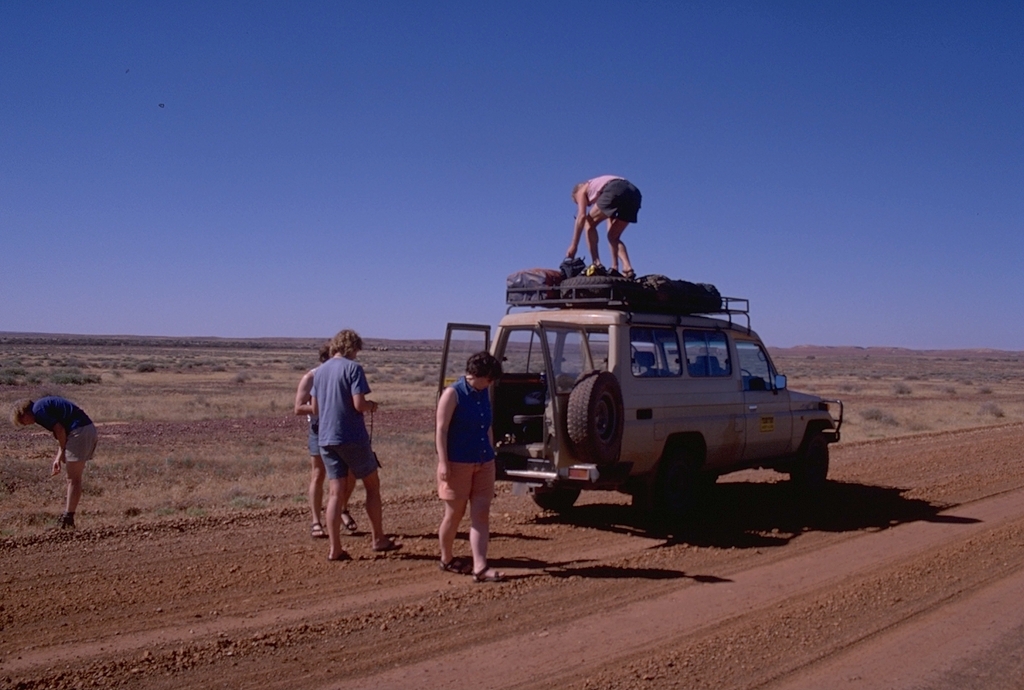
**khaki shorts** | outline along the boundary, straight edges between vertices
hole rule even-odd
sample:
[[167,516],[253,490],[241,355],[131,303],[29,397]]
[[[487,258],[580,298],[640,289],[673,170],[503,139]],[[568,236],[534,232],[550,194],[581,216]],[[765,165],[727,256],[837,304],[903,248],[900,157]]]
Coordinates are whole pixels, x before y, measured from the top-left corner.
[[482,463],[470,463],[448,462],[449,469],[447,481],[438,480],[438,495],[443,500],[458,500],[477,499],[485,497],[489,499],[494,496],[495,472],[495,460]]
[[97,434],[95,426],[91,424],[86,426],[75,429],[68,434],[65,449],[65,462],[82,462],[90,460],[93,456],[97,443]]

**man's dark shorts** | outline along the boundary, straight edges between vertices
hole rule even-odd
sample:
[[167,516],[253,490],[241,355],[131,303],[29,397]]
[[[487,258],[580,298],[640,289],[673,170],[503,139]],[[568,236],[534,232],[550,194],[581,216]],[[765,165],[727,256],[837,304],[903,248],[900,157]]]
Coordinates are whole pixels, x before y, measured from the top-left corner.
[[362,479],[368,476],[378,469],[377,460],[369,444],[343,444],[334,446],[320,447],[321,455],[326,470],[327,478],[332,480],[344,478],[350,472],[358,479]]
[[616,179],[607,183],[602,189],[594,203],[599,210],[610,218],[622,220],[629,223],[636,223],[639,210],[641,206],[641,194],[637,187],[625,179]]

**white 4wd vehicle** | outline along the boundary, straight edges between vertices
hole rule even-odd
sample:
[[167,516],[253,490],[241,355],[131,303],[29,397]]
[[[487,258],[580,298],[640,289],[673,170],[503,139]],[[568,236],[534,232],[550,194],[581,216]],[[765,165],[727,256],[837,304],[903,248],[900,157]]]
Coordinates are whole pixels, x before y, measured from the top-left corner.
[[792,483],[805,491],[820,488],[827,478],[830,444],[839,440],[843,404],[787,389],[786,377],[778,374],[764,345],[750,326],[747,300],[717,297],[700,305],[700,311],[715,313],[717,318],[693,314],[693,303],[650,291],[622,279],[577,277],[550,289],[509,288],[509,310],[501,321],[492,345],[489,326],[450,323],[446,333],[439,390],[459,377],[470,353],[488,349],[502,362],[504,373],[492,388],[493,425],[499,478],[515,482],[514,490],[531,493],[538,506],[560,512],[571,508],[583,489],[619,490],[634,496],[634,505],[665,519],[685,518],[700,493],[723,474],[749,468],[769,468],[789,474]]

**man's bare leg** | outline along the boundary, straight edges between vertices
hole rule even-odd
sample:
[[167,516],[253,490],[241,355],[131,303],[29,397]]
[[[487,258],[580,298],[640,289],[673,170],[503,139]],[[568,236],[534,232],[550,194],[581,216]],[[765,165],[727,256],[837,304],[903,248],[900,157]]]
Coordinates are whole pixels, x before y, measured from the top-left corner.
[[621,236],[629,223],[620,219],[609,219],[608,239],[612,256],[612,269],[618,270],[620,258],[622,263],[623,272],[629,272],[633,270],[625,244],[621,240]]

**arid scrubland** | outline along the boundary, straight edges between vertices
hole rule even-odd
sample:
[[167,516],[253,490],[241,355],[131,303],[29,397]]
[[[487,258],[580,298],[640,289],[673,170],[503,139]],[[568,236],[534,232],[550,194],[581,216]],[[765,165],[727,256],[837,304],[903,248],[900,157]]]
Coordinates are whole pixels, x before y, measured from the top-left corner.
[[[302,373],[316,364],[319,340],[265,339],[252,340],[24,335],[0,335],[0,402],[6,418],[14,400],[56,393],[78,402],[99,426],[100,445],[87,473],[79,523],[83,527],[118,524],[129,521],[271,509],[293,513],[301,526],[308,475],[304,420],[291,414],[295,387]],[[844,401],[843,443],[1024,421],[1024,353],[810,347],[772,350],[778,368],[789,377],[790,388]],[[440,349],[439,341],[369,341],[360,358],[381,409],[374,421],[374,445],[383,463],[382,484],[386,502],[434,491],[433,413]],[[56,442],[39,426],[16,430],[8,421],[0,427],[0,537],[49,529],[62,506],[63,480],[48,477]]]

